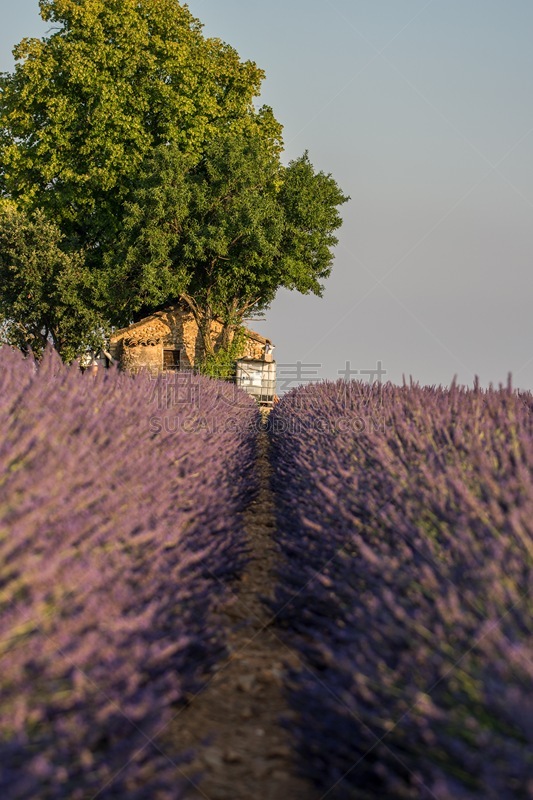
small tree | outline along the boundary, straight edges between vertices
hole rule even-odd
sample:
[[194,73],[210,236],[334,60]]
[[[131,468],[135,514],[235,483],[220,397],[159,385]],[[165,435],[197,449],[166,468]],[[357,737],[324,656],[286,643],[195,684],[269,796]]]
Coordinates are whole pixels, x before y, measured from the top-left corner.
[[52,343],[65,360],[70,360],[84,350],[102,345],[102,335],[98,333],[99,317],[89,310],[92,279],[80,253],[66,253],[62,248],[62,235],[57,227],[47,220],[43,212],[37,211],[31,215],[22,213],[10,201],[0,201],[0,328],[0,339],[5,343],[11,344],[40,356],[47,343]]

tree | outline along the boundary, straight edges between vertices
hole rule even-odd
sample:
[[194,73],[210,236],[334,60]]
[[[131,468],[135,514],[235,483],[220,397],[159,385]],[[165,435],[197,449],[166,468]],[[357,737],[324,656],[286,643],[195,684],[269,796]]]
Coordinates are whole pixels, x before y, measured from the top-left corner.
[[262,134],[260,123],[244,132],[221,132],[207,145],[200,159],[189,159],[173,147],[161,147],[145,161],[126,213],[124,230],[112,259],[119,266],[113,282],[122,289],[121,307],[131,315],[171,302],[179,297],[189,306],[199,326],[206,354],[213,355],[214,349],[210,334],[212,319],[217,318],[225,325],[220,347],[227,348],[245,315],[268,307],[280,287],[321,295],[324,280],[330,273],[333,257],[332,248],[337,242],[333,232],[342,225],[338,207],[347,200],[331,176],[315,172],[307,153],[285,168],[281,163],[277,149]]
[[[54,276],[58,309],[76,308],[79,318],[67,338],[56,337],[66,354],[75,351],[74,337],[79,334],[78,352],[91,337],[84,324],[101,330],[112,324],[126,325],[137,314],[181,297],[195,314],[210,355],[210,320],[216,316],[224,322],[226,347],[245,314],[268,306],[280,286],[319,294],[331,267],[334,232],[341,224],[338,208],[346,199],[331,176],[315,172],[306,154],[285,168],[281,163],[281,127],[267,106],[257,110],[254,105],[264,73],[252,62],[242,62],[235,50],[217,39],[204,38],[201,25],[178,0],[40,0],[41,15],[55,27],[43,40],[23,40],[15,51],[18,61],[14,73],[0,77],[0,195],[13,201],[22,215],[18,224],[28,232],[39,222],[48,223],[47,280]],[[23,249],[16,260],[12,242],[4,259],[23,271],[24,235],[15,239]],[[19,314],[12,321],[18,325],[27,310],[6,299],[4,306]],[[57,294],[67,262],[71,265],[64,298]],[[17,282],[1,290],[8,297],[21,297]],[[14,270],[6,270],[5,276],[14,281]]]
[[90,310],[87,296],[91,291],[91,277],[86,269],[83,257],[77,253],[67,253],[62,248],[62,235],[57,226],[47,220],[42,210],[28,215],[17,210],[13,203],[0,200],[0,286],[0,340],[40,356],[49,342],[68,360],[74,358],[82,348],[97,347],[100,340],[98,332],[99,317]]

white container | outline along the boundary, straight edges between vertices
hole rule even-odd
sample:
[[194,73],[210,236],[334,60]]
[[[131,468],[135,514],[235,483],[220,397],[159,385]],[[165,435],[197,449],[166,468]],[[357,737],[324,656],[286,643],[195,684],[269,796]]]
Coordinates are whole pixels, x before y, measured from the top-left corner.
[[238,386],[246,392],[254,397],[260,405],[272,405],[276,392],[276,362],[254,359],[240,359],[236,365],[236,382]]

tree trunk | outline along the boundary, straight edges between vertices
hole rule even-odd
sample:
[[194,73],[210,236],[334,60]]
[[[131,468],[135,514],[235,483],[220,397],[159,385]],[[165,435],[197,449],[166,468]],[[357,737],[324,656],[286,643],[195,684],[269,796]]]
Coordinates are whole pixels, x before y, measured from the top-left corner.
[[183,293],[180,297],[188,306],[196,322],[202,342],[205,357],[212,357],[215,353],[214,344],[212,338],[211,331],[212,313],[209,307],[200,307],[193,297]]
[[212,336],[211,327],[212,320],[210,313],[205,313],[200,320],[199,326],[199,330],[204,350],[205,357],[214,356],[215,354],[215,348]]
[[216,349],[224,350],[228,350],[232,343],[235,335],[236,325],[232,323],[225,323],[222,330],[221,334],[219,347]]

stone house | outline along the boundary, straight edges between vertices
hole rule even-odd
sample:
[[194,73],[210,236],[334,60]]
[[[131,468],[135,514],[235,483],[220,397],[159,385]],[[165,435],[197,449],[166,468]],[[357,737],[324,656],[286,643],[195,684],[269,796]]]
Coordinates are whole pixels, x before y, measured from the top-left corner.
[[[115,331],[110,340],[109,352],[112,358],[124,370],[134,373],[144,369],[154,374],[164,371],[176,371],[194,368],[203,358],[204,348],[197,324],[192,313],[186,307],[177,305],[156,312],[125,328]],[[245,339],[242,360],[265,361],[272,361],[272,344],[269,340],[257,333],[245,328]],[[215,320],[211,326],[211,333],[214,344],[221,338],[223,324]]]

